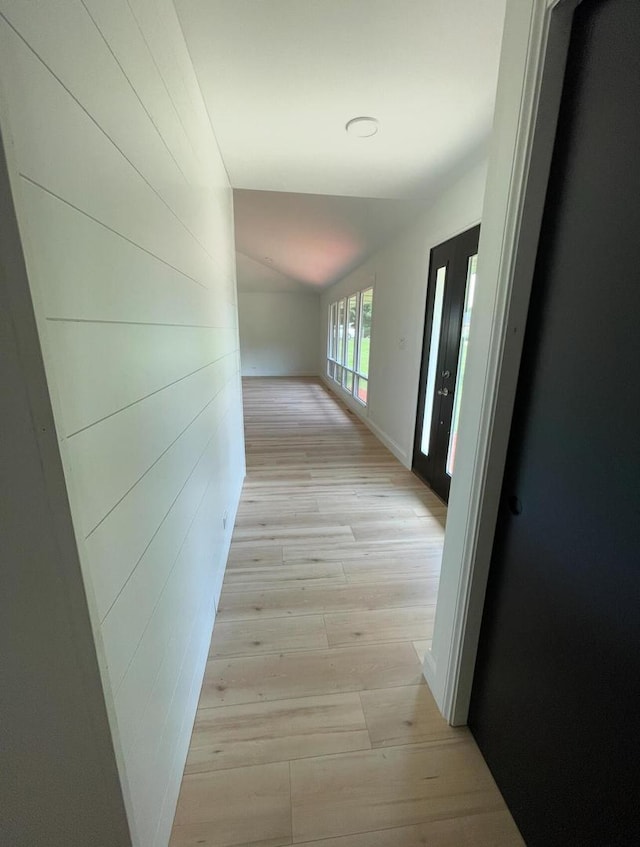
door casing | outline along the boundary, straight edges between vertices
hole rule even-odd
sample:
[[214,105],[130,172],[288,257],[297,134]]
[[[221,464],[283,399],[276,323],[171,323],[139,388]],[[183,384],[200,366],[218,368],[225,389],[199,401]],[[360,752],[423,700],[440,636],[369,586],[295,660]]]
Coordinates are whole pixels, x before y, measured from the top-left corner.
[[466,723],[491,553],[503,475],[538,240],[556,128],[573,13],[580,0],[511,0],[507,5],[494,120],[478,257],[478,281],[462,403],[455,477],[451,487],[433,641],[425,656],[424,674],[443,715],[455,726]]
[[635,845],[639,834],[637,746],[634,728],[640,698],[638,512],[640,381],[633,367],[638,357],[637,316],[640,312],[636,235],[640,226],[640,169],[635,152],[640,133],[637,46],[640,35],[640,8],[635,0],[585,0],[575,17],[569,65],[537,259],[533,290],[471,702],[470,726],[528,845]]

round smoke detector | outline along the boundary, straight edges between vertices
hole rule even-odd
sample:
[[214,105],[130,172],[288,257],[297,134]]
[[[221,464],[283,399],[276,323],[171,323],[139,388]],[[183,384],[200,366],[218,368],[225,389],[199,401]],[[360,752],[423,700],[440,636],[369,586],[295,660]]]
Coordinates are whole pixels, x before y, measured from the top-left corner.
[[356,137],[363,138],[371,137],[378,132],[379,126],[377,119],[366,116],[358,116],[348,121],[345,127],[347,133]]

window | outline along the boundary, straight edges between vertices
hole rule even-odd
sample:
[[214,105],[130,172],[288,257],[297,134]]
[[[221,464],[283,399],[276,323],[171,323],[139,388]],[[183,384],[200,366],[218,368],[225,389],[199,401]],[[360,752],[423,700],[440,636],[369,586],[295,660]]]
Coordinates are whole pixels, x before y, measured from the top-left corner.
[[441,331],[447,266],[445,265],[437,269],[436,283],[429,350],[430,352],[425,393],[424,416],[422,428],[421,451],[425,456],[429,456],[433,414],[435,397],[436,373]]
[[373,289],[368,288],[331,304],[329,308],[329,320],[327,346],[327,375],[363,405],[367,405],[368,399],[369,360],[371,336]]
[[476,280],[477,253],[468,258],[467,282],[460,343],[457,372],[455,387],[452,424],[447,456],[446,471],[450,477],[453,473],[456,453],[457,437],[459,422],[461,391],[466,362],[471,316],[473,306]]

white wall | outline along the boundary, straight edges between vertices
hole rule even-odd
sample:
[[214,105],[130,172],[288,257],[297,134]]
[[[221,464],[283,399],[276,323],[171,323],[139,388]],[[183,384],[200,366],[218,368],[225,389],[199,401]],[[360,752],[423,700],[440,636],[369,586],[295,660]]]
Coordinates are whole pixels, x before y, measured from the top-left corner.
[[478,223],[480,219],[486,178],[486,163],[482,162],[461,175],[454,183],[431,202],[426,212],[406,231],[371,257],[347,277],[323,292],[321,302],[320,355],[325,366],[328,308],[331,302],[373,283],[374,289],[368,409],[364,409],[335,384],[324,377],[328,385],[345,399],[406,467],[411,467],[424,324],[429,258],[431,248]]
[[1,757],[0,776],[0,844],[15,847],[87,847],[127,847],[131,844],[72,524],[58,444],[2,145],[0,142],[0,382],[3,397],[0,446],[0,636],[2,692],[0,696]]
[[244,470],[231,193],[171,0],[0,0],[0,119],[43,351],[116,752],[135,845],[167,845]]
[[319,365],[317,341],[320,323],[320,296],[313,292],[256,292],[240,291],[238,296],[239,326],[242,372],[243,376],[290,376],[317,375]]

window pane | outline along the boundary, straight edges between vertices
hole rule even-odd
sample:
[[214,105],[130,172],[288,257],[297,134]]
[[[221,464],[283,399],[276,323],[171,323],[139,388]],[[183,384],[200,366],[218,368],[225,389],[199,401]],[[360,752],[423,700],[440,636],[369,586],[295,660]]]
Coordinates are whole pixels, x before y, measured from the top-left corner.
[[344,364],[344,350],[345,328],[346,306],[346,300],[341,300],[338,305],[338,327],[336,360],[342,364]]
[[469,257],[465,300],[455,388],[453,413],[446,467],[447,474],[452,477],[455,461],[461,397],[461,390],[466,363],[470,324],[475,291],[477,255]]
[[334,366],[335,368],[334,362],[329,360],[327,364],[327,372],[328,376],[332,378],[334,374]]
[[357,399],[365,405],[367,404],[368,396],[368,380],[362,377],[357,377],[357,391],[356,395]]
[[334,378],[336,382],[341,383],[342,379],[342,374],[343,368],[338,365],[335,366],[335,371]]
[[344,375],[344,386],[351,394],[353,391],[353,382],[354,376],[352,372],[345,370]]
[[369,362],[371,331],[373,290],[369,288],[361,293],[360,304],[360,318],[359,333],[358,356],[358,364],[357,371],[365,377],[368,377],[369,369]]
[[429,351],[429,360],[426,385],[424,413],[422,426],[421,451],[424,455],[429,456],[430,441],[435,393],[435,383],[440,339],[446,275],[447,267],[443,266],[437,270],[432,324]]
[[346,359],[345,363],[348,368],[355,369],[355,356],[356,334],[357,312],[357,295],[352,295],[347,302],[347,335],[346,342],[347,346],[346,353]]

